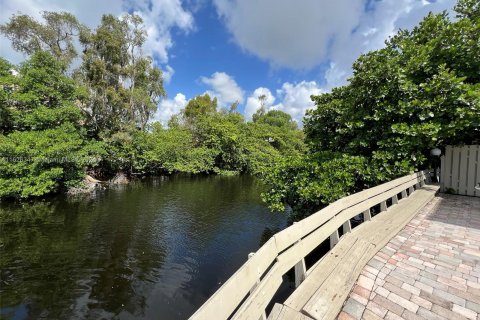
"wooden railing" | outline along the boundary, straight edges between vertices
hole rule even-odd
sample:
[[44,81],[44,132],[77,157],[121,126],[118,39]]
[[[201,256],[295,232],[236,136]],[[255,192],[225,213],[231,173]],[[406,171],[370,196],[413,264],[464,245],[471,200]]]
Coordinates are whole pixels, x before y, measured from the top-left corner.
[[191,320],[232,319],[266,319],[265,310],[283,281],[282,276],[291,269],[295,267],[295,282],[297,287],[310,272],[305,268],[305,257],[326,240],[330,239],[331,249],[339,240],[339,228],[343,228],[344,235],[352,230],[350,222],[353,217],[363,214],[364,221],[372,220],[371,209],[379,205],[381,211],[387,211],[387,201],[391,198],[391,206],[399,202],[399,193],[402,199],[411,194],[415,189],[424,185],[426,178],[426,171],[421,171],[357,193],[338,200],[323,209],[279,232],[269,239],[256,253],[250,254],[246,263],[234,274],[191,316]]

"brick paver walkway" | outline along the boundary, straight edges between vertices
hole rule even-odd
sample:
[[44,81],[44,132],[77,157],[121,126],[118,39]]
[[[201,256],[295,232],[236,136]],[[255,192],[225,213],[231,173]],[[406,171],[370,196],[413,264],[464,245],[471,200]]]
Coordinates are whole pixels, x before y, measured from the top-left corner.
[[441,195],[434,199],[395,237],[366,265],[337,319],[440,319],[444,320],[465,319],[480,319],[480,198],[446,195]]

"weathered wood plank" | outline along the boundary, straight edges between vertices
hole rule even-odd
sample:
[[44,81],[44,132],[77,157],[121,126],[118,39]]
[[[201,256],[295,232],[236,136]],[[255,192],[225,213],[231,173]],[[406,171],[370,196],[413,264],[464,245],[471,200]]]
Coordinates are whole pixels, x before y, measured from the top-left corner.
[[462,146],[464,147],[458,149],[460,149],[459,160],[459,190],[459,194],[464,195],[468,195],[467,185],[468,169],[467,163],[468,161],[469,147],[467,146]]
[[466,179],[466,194],[472,196],[474,196],[475,186],[475,169],[480,170],[480,166],[477,166],[477,152],[478,146],[472,146],[469,146],[467,151],[468,159]]
[[[417,182],[419,180],[415,180],[403,184],[395,188],[371,198],[363,202],[357,204],[344,210],[319,228],[297,243],[282,253],[279,257],[284,254],[287,253],[292,256],[292,260],[296,262],[309,253],[324,241],[333,235],[333,238],[335,238],[335,234],[342,225],[346,221],[361,213],[380,202],[381,200],[389,198],[398,193],[410,184]],[[335,243],[335,239],[329,238],[331,239],[331,244]]]
[[303,311],[311,317],[315,319],[333,319],[337,312],[332,316],[328,317],[337,310],[339,305],[340,309],[345,299],[348,295],[352,287],[363,268],[370,258],[371,252],[375,248],[373,244],[359,239],[356,243],[356,245],[351,247],[341,264],[338,265],[334,272],[330,273],[321,287],[316,291],[307,304],[303,307]]
[[[282,271],[279,264],[277,262],[268,272],[254,291],[240,307],[231,319],[258,319],[263,313],[271,299],[282,283]],[[218,317],[214,317],[210,319],[225,319]]]
[[345,235],[336,247],[329,252],[309,270],[307,278],[289,297],[284,304],[296,310],[301,310],[306,303],[323,283],[330,273],[334,272],[338,265],[348,253],[351,247],[355,244],[358,239],[355,232]]
[[343,233],[344,235],[351,232],[352,228],[351,227],[351,223],[350,219],[348,220],[344,223],[342,229],[343,227]]
[[451,188],[452,184],[452,168],[453,150],[452,146],[446,146],[445,151],[445,165],[444,169],[445,175],[444,179],[445,183],[445,187],[446,189]]
[[306,276],[306,268],[305,259],[303,258],[294,266],[295,278],[295,287],[297,288],[304,280]]
[[459,186],[460,164],[461,148],[459,147],[453,147],[452,164],[452,173],[451,177],[452,181],[451,186],[455,191],[456,193],[460,193]]
[[445,155],[442,155],[440,158],[440,190],[441,192],[445,192],[445,179],[446,173],[445,166]]
[[392,199],[392,205],[398,204],[398,197],[396,193],[391,199]]
[[269,314],[268,320],[313,320],[313,319],[304,314],[292,309],[287,306],[276,303],[275,304],[270,315]]
[[275,303],[267,319],[270,320],[277,320],[283,308],[283,305],[278,303]]
[[383,212],[387,210],[387,205],[385,200],[381,202],[380,205],[380,211]]
[[339,237],[340,239],[338,230],[339,229],[335,230],[335,232],[330,235],[330,246],[331,250],[339,241]]
[[290,307],[284,305],[280,314],[279,315],[278,320],[306,320],[313,319],[304,314],[303,314],[300,312],[290,308]]
[[[480,145],[478,145],[477,148],[477,153],[476,162],[477,170],[476,168],[477,173],[476,178],[475,185],[478,185],[480,182]],[[480,197],[480,190],[475,189],[474,195],[478,197],[479,195]]]
[[372,218],[371,214],[371,210],[369,209],[368,209],[364,211],[363,212],[364,221],[370,221]]

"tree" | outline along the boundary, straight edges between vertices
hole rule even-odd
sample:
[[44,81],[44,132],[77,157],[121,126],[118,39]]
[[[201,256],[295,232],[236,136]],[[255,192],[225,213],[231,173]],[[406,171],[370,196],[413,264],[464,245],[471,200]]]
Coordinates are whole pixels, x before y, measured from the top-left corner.
[[217,106],[218,108],[217,98],[212,98],[207,94],[195,97],[188,102],[186,106],[182,112],[187,121],[194,121],[203,115],[212,115],[217,113]]
[[76,78],[85,84],[89,91],[89,98],[82,108],[86,114],[88,123],[94,133],[108,135],[118,131],[125,130],[129,127],[137,127],[143,130],[156,109],[160,98],[165,95],[161,70],[153,65],[152,59],[142,53],[142,48],[146,35],[141,17],[137,15],[126,15],[120,18],[110,15],[104,15],[99,27],[93,33],[84,33],[80,39],[84,47],[83,63],[76,73]]
[[256,122],[258,118],[259,118],[265,114],[266,112],[266,102],[267,96],[264,94],[262,94],[258,96],[258,99],[260,103],[260,108],[253,114],[252,118],[253,122]]
[[[4,102],[10,119],[10,129],[21,131],[36,131],[57,126],[66,123],[70,123],[79,128],[82,116],[81,112],[76,105],[81,90],[72,79],[63,74],[64,63],[55,59],[50,53],[43,51],[37,51],[26,61],[18,68],[18,76],[6,76],[5,80],[10,81],[10,83],[4,85],[3,94],[5,98]],[[17,72],[12,65],[10,72]]]
[[291,115],[288,114],[280,110],[269,110],[271,111],[261,113],[257,112],[253,117],[253,122],[258,123],[264,123],[273,126],[281,128],[285,128],[288,130],[297,130],[297,123],[292,119]]
[[457,11],[457,17],[462,18],[479,19],[480,17],[480,3],[476,0],[459,0],[456,5],[455,8],[456,13]]
[[80,127],[81,113],[75,106],[77,98],[77,88],[75,82],[63,74],[63,64],[47,52],[37,51],[18,68],[18,75],[9,77],[5,75],[6,63],[2,61],[3,68],[1,97],[4,104],[3,109],[10,117],[7,125],[0,137],[0,198],[24,198],[43,195],[78,184],[83,178],[85,167],[95,165],[97,155],[102,155],[102,148],[97,143],[86,141]]
[[77,55],[74,43],[75,37],[86,30],[85,26],[78,22],[75,16],[66,12],[51,12],[45,11],[41,14],[45,21],[44,25],[28,15],[13,15],[8,22],[0,26],[0,32],[6,36],[12,43],[13,48],[30,56],[37,51],[46,51],[53,55],[57,60],[63,62],[64,67],[68,66]]
[[8,107],[9,101],[9,97],[11,93],[15,88],[15,79],[14,72],[15,74],[14,66],[4,59],[0,57],[0,135],[11,130],[13,125],[12,122],[12,117],[10,108]]

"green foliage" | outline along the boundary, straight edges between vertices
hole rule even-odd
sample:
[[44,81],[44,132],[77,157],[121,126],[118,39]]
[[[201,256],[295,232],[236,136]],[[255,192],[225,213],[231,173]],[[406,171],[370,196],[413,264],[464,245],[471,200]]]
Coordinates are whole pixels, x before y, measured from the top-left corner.
[[84,139],[71,124],[65,124],[58,127],[37,131],[15,131],[9,134],[0,136],[0,198],[10,198],[14,197],[25,198],[33,196],[41,196],[58,190],[59,188],[73,186],[82,180],[84,175],[84,167],[95,164],[95,153],[92,147],[86,148]]
[[285,211],[285,203],[292,207],[295,214],[299,218],[309,214],[331,202],[348,195],[354,190],[372,186],[376,181],[366,157],[349,155],[338,153],[325,152],[313,154],[289,157],[284,158],[263,178],[271,188],[262,195],[273,211]]
[[46,51],[53,55],[56,59],[63,62],[63,66],[68,65],[77,55],[74,44],[74,37],[86,29],[71,13],[63,12],[49,12],[45,11],[41,14],[46,23],[44,25],[27,15],[13,15],[8,22],[0,26],[0,32],[10,40],[14,49],[24,53],[30,55],[38,51]]
[[95,165],[95,155],[103,153],[96,143],[87,143],[80,129],[81,112],[75,105],[77,87],[75,82],[62,73],[62,65],[49,53],[38,51],[20,67],[18,75],[8,75],[7,69],[13,67],[1,61],[2,71],[1,77],[2,85],[1,95],[2,103],[2,111],[8,115],[8,120],[2,123],[2,133],[0,137],[0,198],[26,198],[32,196],[41,196],[78,183],[83,177],[85,167]]
[[266,177],[272,188],[264,197],[273,209],[282,210],[285,203],[291,205],[297,212],[308,213],[348,194],[428,166],[430,149],[437,146],[478,143],[480,135],[480,21],[478,14],[478,1],[460,0],[456,7],[459,19],[451,21],[446,13],[427,15],[420,24],[411,31],[403,30],[386,42],[386,47],[360,56],[353,66],[353,75],[346,86],[334,89],[330,92],[312,97],[317,107],[307,112],[304,121],[304,130],[310,151],[303,157],[290,159],[275,169]]
[[205,95],[195,97],[188,102],[183,112],[184,117],[188,120],[192,121],[196,120],[199,116],[204,115],[211,115],[217,113],[217,99],[215,98],[212,99],[208,94],[203,94]]
[[[152,59],[141,52],[147,36],[141,18],[135,14],[119,17],[104,15],[99,26],[93,31],[78,23],[75,17],[67,13],[44,12],[45,23],[41,23],[26,15],[13,16],[0,30],[12,43],[14,48],[31,56],[18,67],[0,58],[0,198],[24,198],[41,196],[78,185],[87,171],[105,180],[120,171],[130,175],[161,174],[178,172],[231,175],[247,172],[263,176],[285,155],[297,155],[304,150],[303,135],[289,115],[279,111],[262,112],[256,115],[254,122],[247,122],[236,110],[239,104],[234,102],[228,111],[219,109],[216,98],[212,98],[207,94],[191,99],[179,115],[173,116],[167,129],[158,124],[148,124],[160,98],[165,95],[161,71],[153,65]],[[77,38],[83,47],[80,67],[70,75],[66,74],[69,64],[76,56],[73,43]]]
[[119,131],[129,130],[130,127],[137,127],[144,130],[148,122],[155,111],[160,98],[165,95],[161,70],[153,65],[152,59],[142,53],[142,47],[146,38],[146,32],[143,27],[141,17],[137,15],[126,15],[120,18],[110,15],[103,15],[100,26],[93,32],[84,32],[80,38],[84,51],[80,68],[75,73],[75,78],[86,86],[90,93],[81,106],[87,117],[86,124],[94,136],[112,135]]
[[158,123],[154,127],[152,133],[147,134],[145,144],[141,148],[145,151],[141,161],[145,167],[155,172],[163,171],[172,172],[203,173],[213,173],[228,175],[249,172],[260,176],[266,173],[283,156],[290,154],[297,154],[304,151],[303,136],[300,130],[293,130],[291,126],[276,126],[264,123],[245,122],[243,116],[233,111],[227,112],[223,110],[217,111],[216,99],[212,99],[207,95],[194,98],[190,101],[180,115],[172,117],[169,123],[169,129],[164,129]]
[[293,130],[297,130],[297,124],[290,115],[286,113],[279,110],[271,110],[265,113],[261,107],[253,116],[253,122],[260,124],[267,124],[271,126]]
[[181,128],[173,128],[165,129],[157,125],[150,136],[148,141],[149,145],[145,149],[144,159],[150,169],[154,172],[160,172],[165,171],[170,173],[175,172],[194,173],[209,172],[213,171],[214,165],[214,158],[215,156],[214,151],[203,146],[195,147],[192,133],[188,130]]
[[11,90],[3,90],[3,94],[5,98],[4,102],[11,118],[11,129],[20,130],[41,130],[67,122],[75,124],[78,124],[82,116],[81,112],[75,104],[77,97],[77,88],[75,82],[70,78],[63,74],[63,64],[56,61],[52,55],[43,51],[36,51],[31,58],[21,65],[18,71],[20,76],[10,76],[5,79],[10,82],[7,86]]

